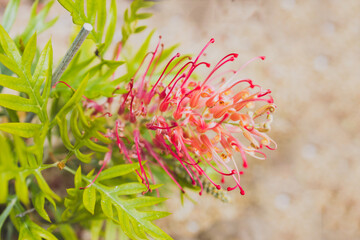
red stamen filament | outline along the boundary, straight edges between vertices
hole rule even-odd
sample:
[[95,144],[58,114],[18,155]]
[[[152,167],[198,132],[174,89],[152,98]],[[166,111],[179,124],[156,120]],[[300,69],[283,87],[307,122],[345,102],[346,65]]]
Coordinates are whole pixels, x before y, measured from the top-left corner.
[[56,84],[62,83],[66,85],[66,86],[72,90],[73,90],[73,92],[77,91],[73,88],[67,83],[63,81],[59,81],[55,83],[52,88],[54,88],[58,85]]
[[105,155],[102,166],[101,167],[99,171],[93,180],[85,187],[81,187],[80,189],[85,189],[93,185],[96,180],[107,164],[111,159],[112,151],[111,145],[110,147],[109,145],[109,150]]
[[[120,138],[118,133],[118,129],[120,126],[120,125],[119,121],[116,121],[115,129],[116,139],[117,137],[117,142],[120,154],[121,153],[123,148],[123,152],[125,156],[129,163],[133,163],[133,162],[129,156],[126,148],[125,145]],[[135,170],[135,171],[141,180],[144,181],[143,177],[141,175],[138,171],[139,170]]]
[[[230,53],[232,54],[229,54],[223,58],[216,64],[214,68],[207,77],[204,81],[201,86],[203,87],[205,84],[213,74],[214,73],[221,67],[226,63],[230,61],[234,61],[235,59],[238,55],[239,54],[234,53]],[[230,57],[229,59],[226,59],[227,58]],[[225,59],[227,60],[225,61],[224,61]]]
[[162,161],[156,153],[152,150],[152,146],[149,145],[151,144],[146,141],[144,141],[145,147],[147,150],[151,155],[158,163],[164,170],[173,181],[180,189],[183,193],[185,193],[184,189],[181,186],[163,163]]
[[174,59],[180,56],[180,55],[178,52],[167,64],[159,78],[150,91],[150,95],[151,94],[154,92],[157,85],[160,81],[166,70],[171,63]]
[[142,164],[142,161],[139,147],[140,139],[139,140],[140,135],[139,130],[135,130],[134,133],[134,141],[138,158],[138,160],[140,167],[141,172],[145,179],[143,182],[150,192],[151,192],[150,186],[149,185],[149,181],[146,174],[145,170]]

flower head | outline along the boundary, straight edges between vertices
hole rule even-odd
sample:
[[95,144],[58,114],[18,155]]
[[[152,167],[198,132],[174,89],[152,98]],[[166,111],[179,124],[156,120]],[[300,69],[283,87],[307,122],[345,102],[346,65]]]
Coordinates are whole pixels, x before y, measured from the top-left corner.
[[[121,138],[117,137],[119,149],[130,162],[132,158],[137,158],[140,164],[141,171],[137,173],[149,189],[149,181],[142,162],[145,157],[161,167],[183,191],[182,187],[178,182],[171,166],[180,164],[190,177],[193,185],[200,185],[202,193],[202,181],[204,177],[218,189],[222,186],[211,179],[206,169],[211,168],[224,178],[231,177],[236,184],[232,187],[227,187],[228,192],[238,187],[242,195],[244,192],[240,184],[240,176],[243,172],[239,168],[235,155],[237,151],[242,159],[242,167],[247,168],[247,155],[257,158],[263,159],[267,156],[261,151],[263,147],[275,150],[276,144],[266,133],[270,128],[273,113],[276,107],[270,94],[271,90],[265,90],[248,79],[238,79],[239,72],[248,64],[257,59],[266,59],[262,56],[252,59],[236,71],[230,70],[223,72],[219,72],[227,62],[234,61],[238,55],[234,53],[229,54],[223,58],[212,68],[209,63],[199,61],[206,48],[215,41],[211,39],[194,60],[188,57],[181,58],[179,53],[172,57],[159,76],[155,78],[153,74],[157,67],[157,62],[161,55],[163,46],[159,42],[154,52],[150,52],[145,58],[140,68],[146,68],[142,74],[136,73],[127,86],[128,92],[122,95],[118,112],[119,117],[116,130],[118,137],[120,123],[126,122],[132,126],[133,132],[134,149],[127,149]],[[193,77],[195,70],[201,66],[210,67],[210,72],[203,80],[195,81]],[[175,162],[169,163],[169,158],[159,156],[169,154]],[[150,59],[145,67],[146,57]],[[238,140],[241,135],[244,141]],[[146,137],[141,135],[146,131]]]

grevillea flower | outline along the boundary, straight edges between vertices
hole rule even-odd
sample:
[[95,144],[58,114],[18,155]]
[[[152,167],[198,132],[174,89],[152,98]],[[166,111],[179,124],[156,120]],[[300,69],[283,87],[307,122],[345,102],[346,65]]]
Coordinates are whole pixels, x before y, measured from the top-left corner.
[[[182,191],[184,191],[173,170],[173,166],[181,166],[191,179],[193,185],[198,185],[203,191],[203,184],[201,179],[207,178],[218,190],[222,186],[211,178],[207,169],[211,168],[221,176],[221,183],[227,178],[232,178],[235,185],[226,189],[230,191],[239,188],[241,194],[245,193],[240,184],[240,175],[244,172],[238,166],[240,156],[242,163],[242,169],[247,167],[247,155],[264,160],[267,156],[262,152],[262,148],[275,149],[277,144],[265,133],[270,129],[273,113],[276,107],[270,94],[271,90],[264,90],[249,79],[241,79],[237,76],[245,66],[256,59],[266,59],[262,55],[247,62],[236,71],[232,70],[220,71],[227,62],[234,61],[238,55],[234,52],[223,57],[212,69],[209,63],[199,61],[206,48],[215,41],[211,39],[194,60],[188,57],[180,57],[179,53],[172,57],[165,67],[157,77],[153,74],[156,70],[163,48],[159,41],[155,50],[147,54],[137,72],[127,86],[128,92],[122,95],[120,99],[115,131],[117,144],[120,151],[128,162],[139,161],[140,169],[137,174],[150,191],[149,181],[153,178],[149,168],[144,163],[144,159],[161,167]],[[209,68],[209,74],[200,81],[195,81],[193,76],[196,69],[202,66]]]

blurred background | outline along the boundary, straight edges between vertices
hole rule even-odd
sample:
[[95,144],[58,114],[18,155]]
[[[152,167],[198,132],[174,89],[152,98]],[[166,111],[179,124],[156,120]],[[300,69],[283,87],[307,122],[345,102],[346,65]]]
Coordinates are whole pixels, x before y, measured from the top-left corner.
[[[238,59],[232,66],[236,68],[255,56],[266,55],[266,61],[256,61],[243,70],[241,76],[252,79],[265,88],[270,88],[277,107],[270,135],[278,144],[277,151],[267,151],[267,161],[250,159],[248,169],[242,177],[242,184],[247,194],[243,197],[236,191],[231,193],[232,203],[226,204],[210,196],[199,197],[196,193],[190,195],[198,202],[185,201],[182,207],[177,195],[168,201],[169,211],[175,213],[158,223],[176,240],[223,240],[252,239],[256,240],[279,239],[322,239],[326,240],[349,239],[360,239],[360,166],[359,162],[360,144],[360,66],[360,0],[341,1],[337,0],[273,0],[163,0],[150,10],[156,15],[146,22],[150,29],[157,28],[157,34],[162,35],[166,47],[181,42],[178,52],[197,54],[210,38],[215,38],[215,42],[207,51],[206,60],[214,63],[230,52],[240,53]],[[40,36],[43,45],[52,35],[55,59],[60,59],[68,47],[72,24],[69,14],[63,10],[59,4],[55,2],[52,15],[61,17],[54,27]],[[24,22],[28,19],[31,0],[23,1],[14,30],[21,32]],[[119,14],[131,1],[119,0]],[[144,34],[130,41],[135,45],[144,38]],[[0,0],[2,10],[8,0]]]

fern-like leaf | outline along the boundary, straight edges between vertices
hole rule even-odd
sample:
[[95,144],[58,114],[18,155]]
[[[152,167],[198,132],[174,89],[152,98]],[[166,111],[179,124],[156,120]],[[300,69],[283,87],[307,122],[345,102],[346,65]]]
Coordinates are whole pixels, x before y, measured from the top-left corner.
[[1,24],[4,28],[6,31],[10,31],[11,28],[15,20],[18,9],[19,8],[20,0],[10,0],[6,7],[3,17],[2,24]]
[[[139,168],[138,163],[126,164],[115,166],[116,171],[112,170],[111,168],[102,172],[96,182],[90,187],[83,192],[83,202],[86,209],[93,214],[96,207],[96,202],[100,202],[101,211],[106,217],[119,225],[124,233],[131,239],[148,239],[148,235],[156,239],[173,239],[164,232],[151,221],[167,216],[170,213],[158,211],[142,211],[141,209],[145,207],[151,207],[166,200],[165,198],[145,196],[140,197],[139,194],[147,190],[146,186],[140,183],[135,182],[122,184],[117,186],[111,187],[105,185],[99,182],[104,180],[125,175]],[[92,180],[92,178],[87,176],[81,175],[82,182],[82,186],[88,185]],[[79,167],[74,178],[79,179],[81,168]],[[79,187],[79,180],[75,180],[75,187]],[[160,186],[158,185],[152,185],[152,190]],[[66,167],[66,170],[74,173],[74,171]],[[73,189],[70,191],[78,191],[78,189]]]
[[[0,26],[0,42],[5,54],[0,54],[0,62],[5,66],[15,73],[18,77],[13,77],[5,75],[0,75],[0,85],[4,86],[22,93],[26,94],[27,97],[23,97],[9,94],[0,94],[0,105],[7,108],[18,111],[33,112],[37,114],[42,122],[47,121],[47,116],[46,107],[49,96],[51,80],[52,64],[52,48],[50,42],[46,45],[41,54],[37,65],[33,75],[31,72],[31,65],[36,52],[36,34],[31,38],[25,48],[22,57],[15,43],[9,36],[2,26]],[[45,80],[45,84],[42,94],[41,91],[41,87]]]
[[125,45],[127,41],[131,34],[135,33],[139,33],[146,29],[146,26],[137,26],[138,19],[139,20],[140,20],[148,18],[152,16],[152,14],[150,13],[138,13],[139,10],[143,8],[148,8],[154,5],[154,2],[141,0],[135,0],[130,4],[130,9],[126,9],[124,13],[124,22],[122,28],[122,44]]
[[103,136],[101,132],[106,132],[104,125],[104,117],[93,119],[91,119],[85,115],[81,106],[77,105],[75,109],[71,113],[70,121],[71,131],[75,139],[75,143],[73,145],[71,142],[68,135],[67,121],[64,115],[62,118],[61,116],[57,117],[57,123],[60,129],[61,137],[65,146],[69,151],[66,159],[64,159],[64,164],[74,153],[79,160],[88,163],[91,159],[93,153],[87,154],[83,154],[79,149],[85,146],[95,152],[99,152],[104,153],[108,151],[107,147],[94,142],[92,139],[94,138],[106,144],[110,144],[110,140]]
[[37,239],[55,240],[57,239],[52,233],[46,230],[35,223],[27,215],[23,216],[23,214],[25,210],[21,205],[19,202],[16,202],[12,211],[10,215],[10,217],[15,226],[19,232],[19,239],[34,239],[39,240]]
[[39,0],[36,0],[32,6],[30,14],[30,18],[26,27],[24,31],[19,37],[23,43],[27,44],[29,40],[33,34],[37,33],[39,34],[54,25],[58,19],[58,17],[56,17],[48,21],[46,21],[47,18],[49,14],[49,12],[51,8],[54,3],[54,0],[49,1],[46,5],[42,7],[40,11],[39,12],[38,6]]
[[[102,57],[109,46],[113,38],[116,27],[117,11],[116,0],[111,0],[109,11],[106,10],[106,0],[58,0],[59,3],[71,14],[74,24],[81,25],[85,23],[89,23],[93,25],[94,29],[91,33],[90,38],[92,38],[96,44],[100,54]],[[86,1],[86,9],[85,7],[85,3]]]

